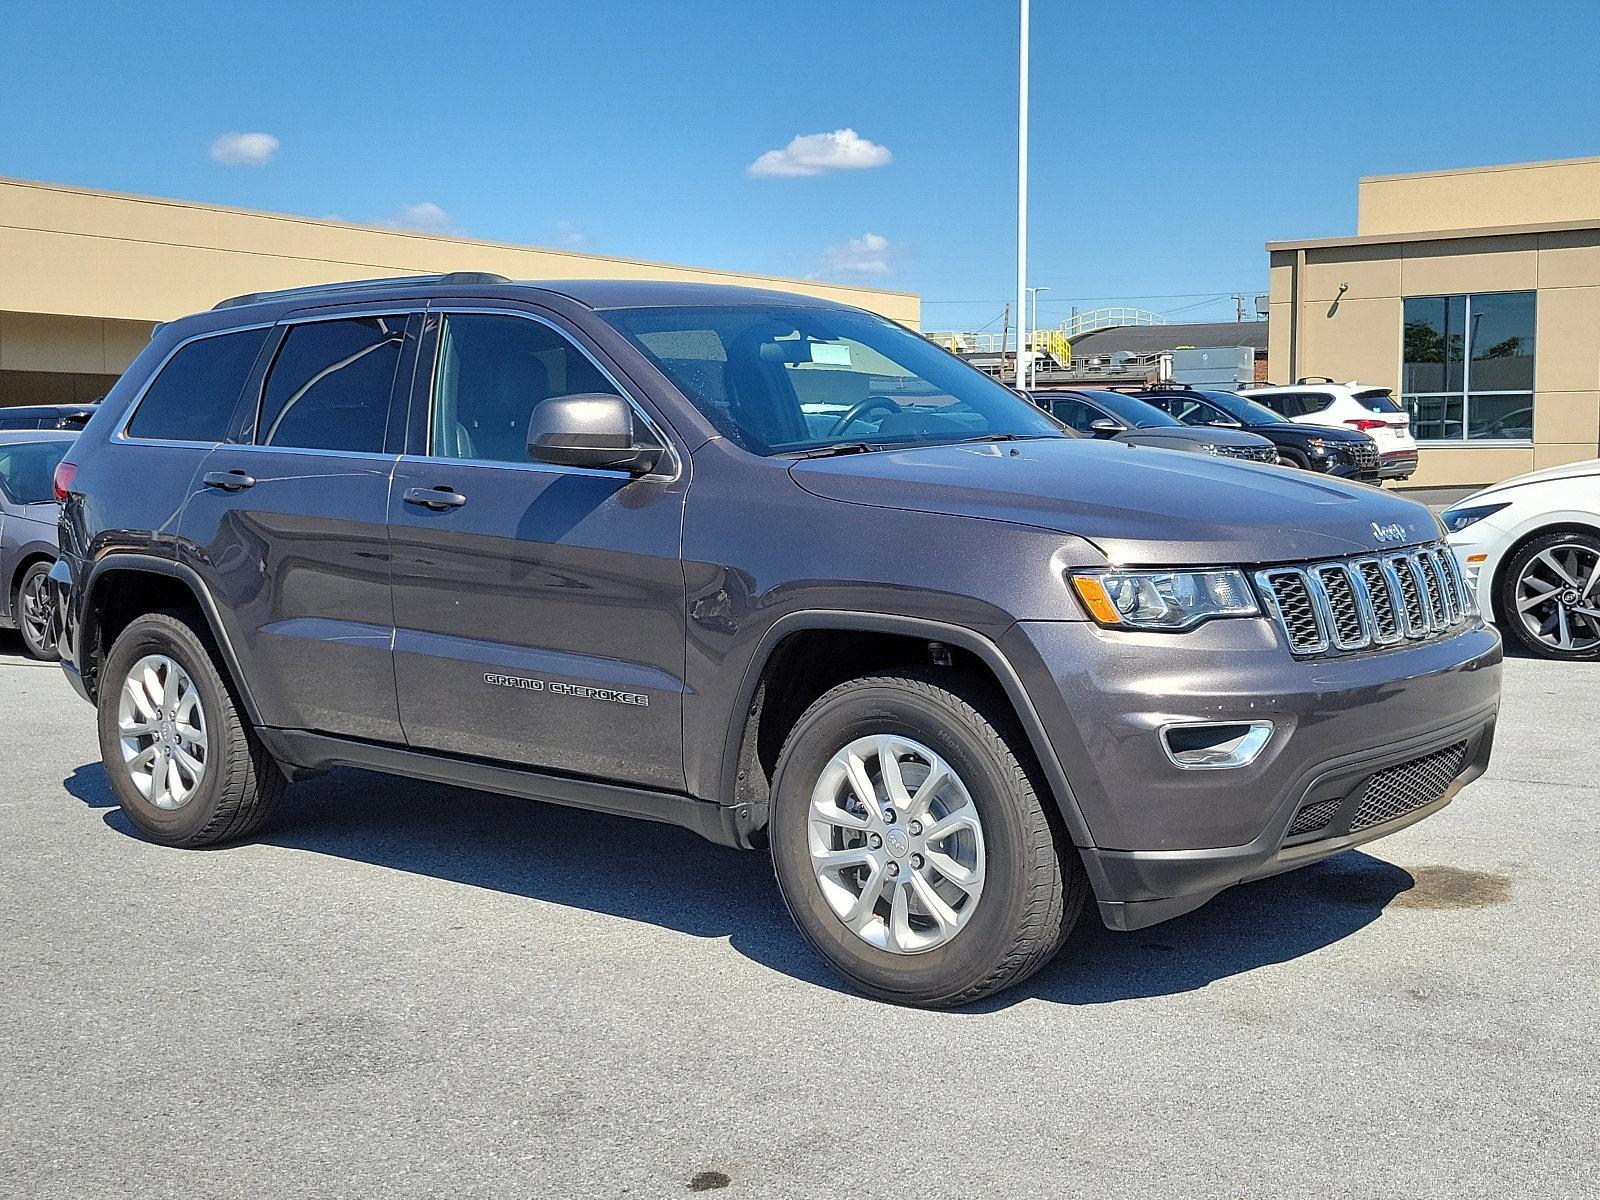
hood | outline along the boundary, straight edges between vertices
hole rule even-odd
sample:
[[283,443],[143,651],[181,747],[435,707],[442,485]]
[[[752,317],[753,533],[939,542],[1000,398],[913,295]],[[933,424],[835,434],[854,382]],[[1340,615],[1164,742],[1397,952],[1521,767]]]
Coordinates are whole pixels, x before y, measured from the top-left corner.
[[1138,439],[1140,444],[1153,444],[1160,439],[1194,445],[1208,444],[1226,447],[1236,447],[1253,449],[1272,446],[1268,440],[1256,434],[1226,427],[1170,426],[1152,426],[1131,429],[1118,436],[1126,440]]
[[1480,498],[1496,494],[1515,487],[1531,484],[1595,477],[1600,477],[1600,459],[1592,459],[1536,471],[1491,485],[1450,506],[1454,508],[1464,507]]
[[[1337,557],[1436,540],[1443,536],[1437,520],[1426,507],[1362,485],[1348,484],[1303,471],[1106,441],[1053,439],[929,447],[798,461],[790,471],[801,487],[824,498],[879,508],[963,516],[1028,525],[1084,538],[1098,546],[1112,562],[1128,565],[1243,565]],[[1380,541],[1373,528],[1399,525],[1404,534],[1391,541]]]

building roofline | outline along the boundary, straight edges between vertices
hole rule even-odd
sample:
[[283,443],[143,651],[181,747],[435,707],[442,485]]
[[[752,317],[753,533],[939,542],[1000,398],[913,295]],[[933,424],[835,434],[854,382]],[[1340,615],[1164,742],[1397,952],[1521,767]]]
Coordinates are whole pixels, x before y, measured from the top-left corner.
[[1416,172],[1405,172],[1364,176],[1359,177],[1358,183],[1394,181],[1458,175],[1527,170],[1564,166],[1600,163],[1600,155],[1580,157],[1467,167],[1446,168]]
[[1423,231],[1401,232],[1328,238],[1269,241],[1265,244],[1268,252],[1455,240],[1576,231],[1600,231],[1600,219]]
[[455,243],[483,248],[531,251],[574,259],[581,262],[600,262],[669,270],[689,270],[739,281],[766,281],[914,299],[920,299],[920,293],[827,280],[807,279],[722,268],[598,254],[536,245],[413,230],[171,198],[120,192],[38,180],[0,176],[0,185],[13,186],[206,212],[214,212],[437,242]]

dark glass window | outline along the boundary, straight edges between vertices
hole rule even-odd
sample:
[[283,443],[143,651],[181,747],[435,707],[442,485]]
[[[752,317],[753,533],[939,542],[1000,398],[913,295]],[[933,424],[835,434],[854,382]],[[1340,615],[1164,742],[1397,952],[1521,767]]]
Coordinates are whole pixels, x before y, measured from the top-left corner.
[[435,457],[500,462],[528,462],[527,433],[532,408],[548,397],[584,393],[617,394],[617,390],[582,351],[560,332],[542,323],[521,317],[483,314],[455,314],[444,317],[433,392],[430,452]]
[[1051,414],[1077,432],[1093,435],[1093,422],[1108,419],[1107,415],[1074,397],[1063,397],[1049,400]]
[[376,453],[383,450],[390,401],[407,318],[401,315],[307,322],[290,328],[267,376],[255,441],[261,445]]
[[1412,433],[1420,440],[1438,441],[1483,440],[1532,440],[1536,303],[1533,291],[1439,297],[1415,297],[1404,300],[1402,398],[1412,417]]
[[240,394],[269,331],[254,329],[200,338],[181,347],[158,373],[143,397],[127,429],[128,436],[148,439],[219,442],[226,438]]
[[54,499],[53,482],[54,471],[72,445],[70,440],[57,438],[41,442],[0,443],[0,492],[14,504],[25,505],[49,502]]

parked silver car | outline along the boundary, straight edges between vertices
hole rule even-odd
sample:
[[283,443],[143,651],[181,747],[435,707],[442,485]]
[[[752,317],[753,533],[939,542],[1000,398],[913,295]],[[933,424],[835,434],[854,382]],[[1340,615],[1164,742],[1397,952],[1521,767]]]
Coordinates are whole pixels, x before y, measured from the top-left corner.
[[57,657],[47,577],[57,555],[57,525],[59,509],[53,490],[54,470],[76,439],[76,433],[47,430],[0,431],[0,580],[6,585],[0,591],[0,628],[18,628],[26,654],[50,661]]

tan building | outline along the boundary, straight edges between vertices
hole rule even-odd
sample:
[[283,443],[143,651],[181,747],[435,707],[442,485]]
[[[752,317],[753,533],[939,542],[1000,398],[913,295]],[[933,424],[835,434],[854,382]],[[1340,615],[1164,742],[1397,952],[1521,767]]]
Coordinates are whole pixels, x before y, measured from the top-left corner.
[[1389,387],[1409,405],[1422,454],[1412,486],[1476,485],[1600,454],[1600,158],[1581,159],[1366,178],[1360,181],[1357,235],[1347,238],[1270,242],[1270,374],[1278,382],[1316,375]]
[[876,311],[917,329],[921,302],[915,294],[657,263],[218,207],[183,201],[124,195],[21,180],[0,179],[0,405],[81,401],[101,396],[147,341],[155,323],[209,307],[231,295],[344,279],[476,270],[497,272],[513,279],[634,278],[685,280],[757,286],[830,298]]

